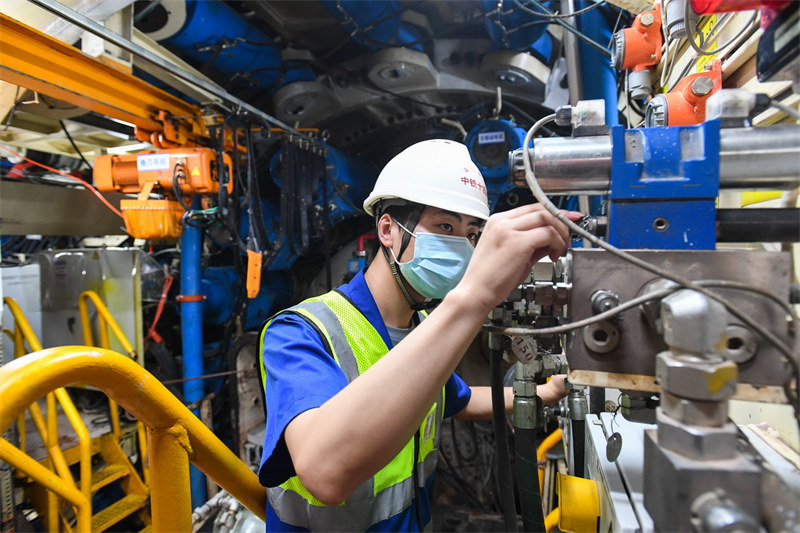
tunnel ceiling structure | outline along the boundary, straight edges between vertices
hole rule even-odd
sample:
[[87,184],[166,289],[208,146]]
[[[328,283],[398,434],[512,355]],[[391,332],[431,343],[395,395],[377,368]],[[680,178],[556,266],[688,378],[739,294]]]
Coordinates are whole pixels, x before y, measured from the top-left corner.
[[[560,53],[560,40],[547,30],[549,19],[531,14],[533,9],[520,3],[489,3],[476,0],[379,2],[255,1],[184,4],[187,8],[206,8],[219,10],[205,15],[195,13],[179,32],[158,42],[193,64],[232,93],[295,127],[314,127],[324,131],[330,144],[347,152],[379,157],[393,153],[418,139],[434,136],[453,136],[453,127],[441,124],[441,119],[459,120],[476,107],[494,107],[498,87],[505,102],[518,105],[521,113],[540,117],[550,71]],[[164,0],[136,25],[153,38],[170,33],[164,27],[153,30],[160,24],[169,25],[170,1]],[[222,28],[228,16],[249,35],[233,43]],[[135,4],[137,10],[147,9],[149,1]],[[485,117],[493,109],[483,109]]]
[[[380,164],[411,142],[432,137],[448,137],[464,141],[464,131],[487,118],[503,115],[525,126],[568,100],[563,54],[563,29],[552,15],[558,11],[558,2],[464,0],[367,2],[350,0],[292,1],[252,0],[240,1],[128,0],[135,35],[139,32],[236,97],[294,127],[318,129],[331,146]],[[89,145],[106,148],[120,144],[130,129],[95,115],[81,116],[80,110],[56,113],[57,102],[43,115],[83,123],[84,130],[72,128],[73,136],[82,150]],[[14,128],[39,130],[58,138],[58,128],[28,108],[19,107],[15,120],[6,120]],[[631,15],[610,4],[585,3],[612,26],[622,25]],[[196,96],[138,69],[133,59],[134,74],[193,103],[204,104]],[[65,138],[49,145],[52,149],[68,155],[72,150]]]

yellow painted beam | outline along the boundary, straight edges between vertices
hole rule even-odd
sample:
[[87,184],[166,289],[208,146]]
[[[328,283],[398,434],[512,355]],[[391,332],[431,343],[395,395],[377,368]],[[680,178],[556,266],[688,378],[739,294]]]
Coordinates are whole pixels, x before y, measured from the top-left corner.
[[104,115],[131,123],[141,131],[158,134],[165,130],[164,124],[159,118],[159,111],[180,118],[180,133],[192,142],[202,141],[207,135],[200,108],[188,103],[129,74],[95,59],[68,45],[20,22],[0,12],[0,80],[11,83]]

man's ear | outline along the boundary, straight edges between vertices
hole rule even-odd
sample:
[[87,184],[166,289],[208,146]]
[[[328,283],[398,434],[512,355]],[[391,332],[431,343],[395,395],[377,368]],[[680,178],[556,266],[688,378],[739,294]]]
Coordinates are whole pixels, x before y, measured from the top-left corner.
[[393,244],[392,231],[392,218],[388,213],[384,213],[378,220],[376,230],[377,236],[380,243],[387,248],[392,248]]

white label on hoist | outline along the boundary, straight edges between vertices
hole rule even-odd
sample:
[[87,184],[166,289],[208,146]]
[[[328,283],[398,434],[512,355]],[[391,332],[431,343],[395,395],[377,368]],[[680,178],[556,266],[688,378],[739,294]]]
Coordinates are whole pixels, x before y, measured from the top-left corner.
[[506,139],[504,131],[496,131],[492,132],[478,133],[478,144],[488,144],[503,143]]
[[167,170],[170,168],[169,159],[169,154],[161,153],[157,153],[155,154],[143,154],[137,156],[137,170],[141,172],[163,170]]

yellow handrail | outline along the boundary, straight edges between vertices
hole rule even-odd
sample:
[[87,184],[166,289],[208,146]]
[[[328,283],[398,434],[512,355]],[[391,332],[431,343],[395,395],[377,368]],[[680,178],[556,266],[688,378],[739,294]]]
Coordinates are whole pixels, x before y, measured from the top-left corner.
[[[77,508],[77,530],[82,531],[89,531],[91,527],[91,508],[89,500],[73,486],[73,488],[63,483],[59,483],[60,479],[52,475],[51,471],[44,467],[4,439],[0,439],[0,456],[6,462],[17,470],[24,472],[46,488],[66,500]],[[57,531],[50,525],[48,531]]]
[[79,297],[78,303],[83,330],[84,342],[87,346],[96,346],[93,340],[92,332],[89,318],[87,301],[90,300],[94,303],[98,314],[100,341],[100,347],[109,349],[108,333],[106,327],[110,328],[117,340],[130,357],[135,360],[137,356],[135,350],[110,312],[100,297],[93,291],[84,291]]
[[[113,317],[107,307],[95,291],[84,291],[79,297],[78,303],[85,346],[96,346],[93,340],[92,330],[89,317],[88,306],[88,301],[91,300],[95,307],[98,314],[98,329],[101,348],[110,349],[109,337],[107,329],[110,328],[118,342],[132,359],[136,361],[136,352],[119,325]],[[147,453],[148,448],[143,427],[140,422],[137,426],[137,431],[142,459],[142,468],[145,484],[149,484],[149,469],[147,465],[149,460]],[[114,437],[118,440],[121,433],[117,404],[109,397],[109,409]]]
[[[91,501],[91,450],[90,435],[67,391],[62,387],[54,390],[54,394],[47,394],[48,417],[46,422],[36,401],[38,397],[27,404],[38,430],[47,449],[53,466],[65,482],[76,487],[58,442],[57,427],[57,414],[55,404],[56,398],[78,437],[80,484],[80,490],[87,501]],[[42,350],[42,346],[19,306],[13,298],[6,297],[2,300],[8,307],[15,321],[15,354],[18,358],[24,352],[23,338],[34,352]],[[49,497],[48,526],[52,527],[57,521],[57,511],[53,498]],[[24,420],[19,432],[24,432]],[[21,445],[26,443],[23,437]],[[23,414],[21,409],[18,414]]]
[[[543,461],[546,457],[547,452],[555,446],[559,442],[562,440],[562,430],[558,428],[546,437],[539,446],[537,450],[537,461]],[[544,474],[544,469],[540,466],[538,470],[540,495],[543,488]]]
[[[77,384],[92,386],[102,390],[147,426],[151,445],[151,504],[153,531],[191,531],[191,504],[188,469],[189,461],[261,518],[265,517],[266,491],[260,485],[255,474],[149,372],[127,357],[107,349],[76,346],[49,349],[26,355],[0,368],[0,398],[4,399],[4,409],[0,410],[0,434],[27,405],[57,388]],[[6,460],[8,445],[0,446],[0,459]]]

